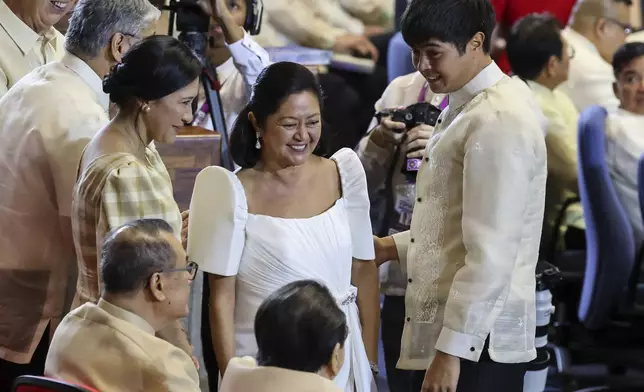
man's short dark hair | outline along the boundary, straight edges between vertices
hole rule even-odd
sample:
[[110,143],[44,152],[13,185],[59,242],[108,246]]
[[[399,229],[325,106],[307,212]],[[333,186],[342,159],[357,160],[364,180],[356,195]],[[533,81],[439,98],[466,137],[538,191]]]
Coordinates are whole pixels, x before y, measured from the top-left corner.
[[265,299],[257,310],[254,327],[258,348],[257,360],[259,365],[308,372],[316,372],[329,363],[336,345],[344,345],[347,334],[346,316],[337,304],[335,299],[326,287],[314,280],[303,280],[290,283],[282,287]]
[[131,293],[146,286],[148,279],[155,273],[175,267],[176,256],[171,244],[166,239],[162,237],[162,233],[173,234],[173,229],[166,221],[159,219],[140,219],[128,223],[112,231],[107,237],[104,243],[101,255],[101,271],[105,292],[116,294]]
[[535,14],[525,16],[515,23],[511,29],[507,42],[506,48],[508,57],[513,73],[525,80],[535,80],[544,69],[552,55],[563,59],[563,42],[561,36],[561,27],[559,23],[555,18],[548,14]]
[[625,44],[617,50],[613,58],[612,64],[615,77],[618,79],[620,75],[624,68],[634,60],[639,57],[644,56],[644,43],[640,42],[631,42]]
[[401,22],[401,30],[403,37],[407,44],[413,47],[427,42],[432,39],[453,44],[461,55],[465,53],[467,44],[477,32],[482,32],[485,36],[483,47],[484,53],[489,53],[491,44],[491,35],[496,23],[495,11],[488,0],[413,0],[404,12]]

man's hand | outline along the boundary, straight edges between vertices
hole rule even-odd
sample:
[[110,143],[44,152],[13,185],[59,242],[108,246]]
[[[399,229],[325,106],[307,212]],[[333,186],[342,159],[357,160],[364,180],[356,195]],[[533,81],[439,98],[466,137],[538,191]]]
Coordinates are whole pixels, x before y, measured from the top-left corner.
[[408,158],[422,158],[427,144],[434,131],[434,127],[425,124],[421,124],[411,129],[406,135],[404,150]]
[[373,236],[374,240],[375,255],[375,259],[374,261],[377,267],[378,267],[388,261],[393,260],[395,261],[399,259],[398,251],[395,242],[391,236],[380,238],[376,236]]
[[238,41],[243,38],[244,34],[242,27],[237,25],[229,8],[226,0],[198,0],[197,4],[207,15],[211,16],[215,23],[221,27],[223,33],[227,43],[231,44]]
[[350,54],[352,51],[364,56],[369,56],[373,61],[377,61],[378,57],[378,51],[376,48],[367,37],[349,34],[345,34],[337,38],[333,48],[333,52]]
[[366,25],[364,31],[364,35],[368,37],[371,37],[380,35],[384,34],[386,30],[382,26],[374,25]]
[[189,210],[186,210],[181,213],[182,220],[181,239],[184,249],[187,249],[188,232],[189,216]]
[[460,374],[460,358],[438,351],[426,373],[421,391],[424,392],[456,392],[456,390]]
[[406,126],[404,123],[391,121],[391,119],[387,117],[383,117],[379,125],[376,126],[370,133],[370,140],[381,148],[386,149],[399,145],[404,140]]
[[226,0],[198,0],[197,3],[202,10],[208,15],[213,17],[216,21],[220,22],[225,19],[232,18],[232,15],[228,7]]

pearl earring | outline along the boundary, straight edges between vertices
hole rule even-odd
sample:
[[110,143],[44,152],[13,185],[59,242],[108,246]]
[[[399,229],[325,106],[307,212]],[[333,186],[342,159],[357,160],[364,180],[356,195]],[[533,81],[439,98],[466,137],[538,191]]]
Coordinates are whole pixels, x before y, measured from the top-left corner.
[[256,142],[255,147],[257,150],[261,149],[260,136],[259,132],[257,132],[256,135]]
[[145,104],[143,107],[143,111],[145,112],[149,112],[150,108],[149,105]]

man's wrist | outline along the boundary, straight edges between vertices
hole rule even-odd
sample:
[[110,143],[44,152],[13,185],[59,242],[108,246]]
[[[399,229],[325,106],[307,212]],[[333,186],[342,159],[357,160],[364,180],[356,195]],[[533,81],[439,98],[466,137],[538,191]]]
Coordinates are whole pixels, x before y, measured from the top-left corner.
[[232,15],[228,16],[229,15],[222,17],[219,21],[227,44],[232,44],[244,38],[244,31],[242,27],[238,26],[232,17]]

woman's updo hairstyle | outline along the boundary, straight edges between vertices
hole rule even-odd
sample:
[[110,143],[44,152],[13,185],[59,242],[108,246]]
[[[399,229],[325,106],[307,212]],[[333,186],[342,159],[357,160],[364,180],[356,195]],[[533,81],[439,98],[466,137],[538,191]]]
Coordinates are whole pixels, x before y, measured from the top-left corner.
[[327,287],[313,280],[302,280],[290,283],[282,287],[267,297],[258,308],[255,318],[254,329],[258,348],[257,361],[260,366],[269,366],[305,372],[317,372],[331,361],[336,345],[344,346],[348,331],[346,316]]
[[130,104],[136,99],[143,101],[152,101],[160,99],[177,91],[188,85],[200,76],[203,67],[201,63],[191,50],[184,44],[172,37],[166,36],[152,36],[142,40],[133,46],[125,55],[122,62],[113,67],[110,73],[103,79],[103,91],[110,96],[110,100],[121,108],[125,107]]
[[[252,168],[257,164],[260,158],[260,150],[256,149],[257,138],[256,131],[247,115],[252,111],[259,126],[264,127],[267,118],[278,111],[280,107],[291,95],[307,91],[312,93],[317,97],[322,113],[323,111],[323,92],[314,75],[308,68],[299,64],[290,62],[279,62],[266,67],[260,74],[253,88],[250,101],[238,116],[231,133],[230,152],[234,162],[243,168]],[[318,144],[313,153],[321,156],[325,155],[324,130],[320,136]]]

